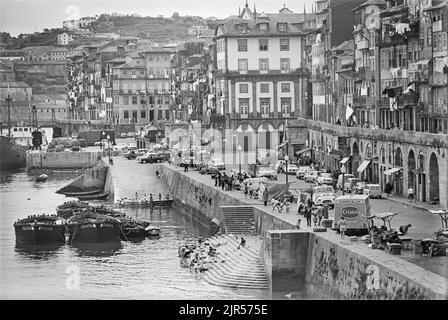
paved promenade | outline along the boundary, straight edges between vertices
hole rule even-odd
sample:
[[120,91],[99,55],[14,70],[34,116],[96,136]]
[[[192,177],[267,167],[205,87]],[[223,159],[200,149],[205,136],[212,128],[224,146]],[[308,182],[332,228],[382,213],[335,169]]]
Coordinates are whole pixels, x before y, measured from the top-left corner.
[[[433,236],[435,230],[441,227],[440,217],[420,208],[414,206],[410,203],[400,202],[398,198],[395,202],[390,198],[372,200],[372,209],[373,213],[378,213],[390,211],[398,212],[398,214],[392,221],[392,227],[395,228],[403,224],[411,223],[412,225],[409,232],[409,236],[416,240]],[[296,214],[297,210],[297,204],[291,205],[289,213],[284,213],[272,212],[272,205],[268,204],[265,208],[262,201],[245,197],[242,191],[235,190],[233,191],[223,191],[236,198],[248,205],[252,205],[265,212],[276,216],[292,225],[296,224],[298,219],[301,218],[301,228],[308,231],[312,232],[312,227],[307,227],[305,218]],[[442,276],[448,279],[448,257],[429,257],[413,254],[413,251],[403,250],[400,257],[406,260]],[[339,234],[329,229],[324,236],[329,239],[343,246],[354,246],[361,252],[373,251],[366,244],[361,242],[355,243],[351,242],[349,238],[341,239]],[[171,168],[200,182],[221,190],[221,187],[214,186],[215,182],[210,175],[201,175],[198,171],[190,170],[185,173],[183,168],[176,166],[171,166]],[[296,184],[303,188],[309,185],[293,176],[289,176],[289,181],[293,182],[291,186],[294,188]],[[330,219],[334,219],[334,210],[329,210]],[[279,182],[285,181],[283,175],[279,175]],[[376,219],[376,223],[379,227],[383,222]],[[154,172],[157,165],[149,165],[154,167]],[[383,251],[382,254],[389,255]]]

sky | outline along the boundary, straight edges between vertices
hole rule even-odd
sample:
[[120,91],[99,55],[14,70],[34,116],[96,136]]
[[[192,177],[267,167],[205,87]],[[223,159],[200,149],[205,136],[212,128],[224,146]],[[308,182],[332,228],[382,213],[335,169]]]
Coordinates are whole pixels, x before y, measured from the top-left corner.
[[[77,0],[73,1],[67,0],[0,0],[0,31],[7,32],[14,36],[23,33],[39,32],[46,28],[62,28],[62,21],[85,16],[93,16],[97,14],[108,13],[135,14],[154,17],[161,15],[169,17],[176,11],[182,16],[187,15],[193,15],[205,18],[212,16],[219,18],[224,18],[238,13],[238,7],[241,6],[241,10],[245,6],[246,0]],[[255,0],[257,12],[276,13],[284,5],[294,12],[302,12],[305,4],[307,12],[311,12],[311,6],[314,0]],[[248,0],[249,7],[253,10],[254,0]]]

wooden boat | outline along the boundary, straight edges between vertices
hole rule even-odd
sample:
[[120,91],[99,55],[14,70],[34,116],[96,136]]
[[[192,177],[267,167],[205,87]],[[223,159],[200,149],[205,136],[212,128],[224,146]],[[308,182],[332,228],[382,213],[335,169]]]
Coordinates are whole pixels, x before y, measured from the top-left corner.
[[55,215],[31,215],[14,223],[16,237],[16,241],[20,243],[33,244],[45,244],[62,242],[65,243],[65,231],[66,227],[64,219]]
[[101,243],[102,242],[109,242],[120,241],[121,225],[120,220],[109,216],[91,212],[86,212],[74,215],[69,219],[67,223],[70,235],[69,240],[71,242],[75,241]]
[[173,199],[165,200],[155,200],[151,201],[146,199],[141,200],[129,199],[124,199],[120,200],[117,200],[116,203],[121,207],[126,207],[128,206],[133,207],[137,206],[146,207],[171,207],[173,202]]
[[138,224],[139,223],[129,221],[122,224],[121,240],[125,240],[142,239],[146,237],[146,232],[145,228]]
[[159,236],[161,228],[156,226],[155,226],[150,225],[145,228],[146,236]]
[[36,177],[36,182],[44,182],[48,179],[48,175],[44,174],[42,174]]
[[109,195],[109,192],[102,192],[104,193],[92,194],[93,195],[76,196],[79,200],[83,201],[92,200],[102,200],[106,199]]
[[63,193],[68,197],[71,197],[86,196],[98,194],[103,192],[103,189],[92,189],[92,190],[76,192],[67,192]]
[[57,215],[66,219],[70,218],[74,213],[75,212],[80,212],[84,210],[89,210],[90,206],[87,202],[77,201],[68,201],[70,202],[65,202],[57,207],[56,209],[57,213]]

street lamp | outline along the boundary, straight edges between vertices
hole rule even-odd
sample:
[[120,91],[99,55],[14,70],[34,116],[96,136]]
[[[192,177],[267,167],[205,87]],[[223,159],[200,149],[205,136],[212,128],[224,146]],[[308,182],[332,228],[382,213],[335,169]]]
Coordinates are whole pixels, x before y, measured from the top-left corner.
[[346,168],[344,164],[343,164],[341,168],[342,178],[342,190],[344,196],[345,193],[344,187],[345,183],[345,178]]
[[108,152],[109,160],[109,164],[113,164],[113,160],[111,156],[110,140],[110,135],[107,135],[108,145]]
[[239,173],[241,176],[241,153],[242,149],[240,145],[239,144],[237,148],[239,155]]
[[284,156],[285,164],[286,180],[286,186],[288,186],[288,166],[289,156],[287,155]]

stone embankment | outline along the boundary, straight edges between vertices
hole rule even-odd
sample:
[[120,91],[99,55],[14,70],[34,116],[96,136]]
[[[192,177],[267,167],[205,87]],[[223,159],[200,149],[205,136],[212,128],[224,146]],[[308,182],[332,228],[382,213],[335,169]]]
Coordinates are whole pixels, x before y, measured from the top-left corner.
[[[318,287],[318,291],[325,292],[325,298],[362,299],[448,299],[448,279],[384,251],[368,249],[365,243],[351,242],[350,238],[340,239],[339,235],[331,231],[316,234],[306,227],[300,230],[296,230],[293,222],[288,220],[285,215],[274,215],[270,210],[234,193],[223,191],[213,185],[210,177],[192,173],[184,173],[177,167],[162,164],[158,167],[180,209],[205,220],[217,219],[225,224],[226,217],[224,213],[226,206],[253,206],[253,226],[258,234],[263,238],[263,243],[258,255],[261,260],[272,290],[300,291],[308,284]],[[223,284],[232,279],[232,272],[225,277],[224,267],[221,265],[203,278]],[[255,259],[252,266],[256,271],[259,265]],[[234,261],[243,265],[244,259]]]

